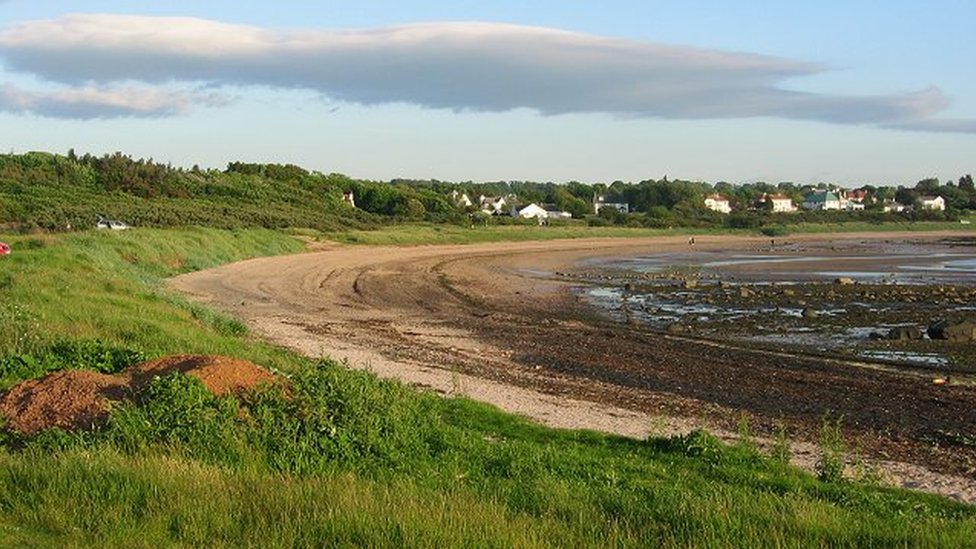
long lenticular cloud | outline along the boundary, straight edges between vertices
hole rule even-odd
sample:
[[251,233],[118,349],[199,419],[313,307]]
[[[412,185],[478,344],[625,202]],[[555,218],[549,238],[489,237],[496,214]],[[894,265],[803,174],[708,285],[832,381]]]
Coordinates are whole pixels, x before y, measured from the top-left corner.
[[[771,117],[940,131],[974,131],[969,121],[938,121],[931,118],[950,103],[942,92],[934,87],[913,94],[863,97],[806,93],[784,89],[785,80],[822,73],[823,66],[774,57],[615,39],[551,29],[489,23],[430,23],[373,29],[300,31],[274,30],[198,19],[108,15],[70,15],[57,19],[22,23],[0,31],[0,57],[6,68],[67,86],[112,86],[133,81],[160,86],[267,86],[275,88],[313,90],[335,100],[364,104],[405,103],[428,108],[495,112],[527,107],[543,114],[594,113],[675,119]],[[185,106],[173,110],[174,114],[207,97],[184,95]]]

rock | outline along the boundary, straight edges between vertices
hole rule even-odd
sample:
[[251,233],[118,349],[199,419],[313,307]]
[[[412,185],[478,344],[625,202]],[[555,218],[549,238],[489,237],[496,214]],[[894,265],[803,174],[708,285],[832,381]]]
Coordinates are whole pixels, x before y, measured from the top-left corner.
[[892,340],[913,340],[922,339],[923,335],[922,331],[918,327],[911,325],[913,326],[897,326],[890,329],[886,334],[885,339]]
[[792,289],[787,288],[782,291],[782,295],[788,297],[792,297],[796,295],[795,291]]
[[820,315],[817,311],[809,307],[805,307],[801,312],[801,318],[811,319],[816,318]]
[[690,332],[690,328],[687,326],[679,322],[675,322],[668,325],[666,331],[672,334],[686,334]]
[[697,280],[693,279],[686,279],[683,284],[684,288],[687,289],[694,289],[698,286]]
[[749,288],[744,286],[739,288],[739,296],[742,298],[749,298],[755,296],[755,292]]
[[625,283],[624,288],[625,291],[629,292],[633,292],[635,289],[634,283]]
[[835,284],[842,285],[851,285],[855,284],[855,282],[853,278],[847,277],[837,277],[839,278],[835,279]]
[[958,320],[940,319],[929,325],[927,329],[927,333],[931,339],[946,340],[954,342],[971,342],[976,341],[976,322],[970,319],[962,320]]

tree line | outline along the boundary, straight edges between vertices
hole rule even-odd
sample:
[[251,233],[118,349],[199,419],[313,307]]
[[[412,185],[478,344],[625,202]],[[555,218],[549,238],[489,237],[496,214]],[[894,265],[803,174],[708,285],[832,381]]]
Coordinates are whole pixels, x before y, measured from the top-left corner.
[[[478,214],[479,196],[506,196],[510,202],[551,204],[591,224],[621,224],[656,227],[667,226],[706,226],[755,227],[770,223],[774,215],[762,210],[761,197],[772,194],[789,196],[797,205],[812,191],[833,188],[826,184],[810,185],[754,183],[739,185],[660,178],[631,183],[620,181],[609,183],[506,181],[480,183],[398,179],[383,181],[358,180],[338,173],[323,174],[292,164],[230,162],[224,170],[177,167],[120,153],[78,156],[72,149],[64,155],[41,152],[0,155],[0,226],[53,229],[90,226],[99,215],[121,218],[134,225],[150,226],[205,225],[229,228],[259,226],[272,228],[305,227],[329,230],[364,228],[405,221],[468,224]],[[916,218],[950,218],[976,209],[976,191],[970,174],[951,182],[927,178],[910,187],[864,186],[866,211],[848,215],[822,212],[792,214],[797,221],[833,221],[851,218],[882,219],[881,204],[890,199],[906,205],[917,204],[921,196],[942,196],[947,204],[947,212],[912,212]],[[715,192],[730,200],[735,213],[725,217],[704,207],[704,197]],[[608,209],[594,213],[593,198],[600,195],[608,202],[628,203],[631,215]],[[476,203],[473,207],[463,208],[451,195],[464,192]],[[342,199],[346,193],[354,195],[355,208]]]

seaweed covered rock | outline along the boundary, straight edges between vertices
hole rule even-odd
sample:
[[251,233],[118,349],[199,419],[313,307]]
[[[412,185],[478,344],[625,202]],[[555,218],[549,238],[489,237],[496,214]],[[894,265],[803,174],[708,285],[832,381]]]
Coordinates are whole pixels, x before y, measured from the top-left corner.
[[927,334],[931,339],[946,340],[953,342],[971,342],[976,341],[976,322],[972,319],[941,319],[934,322],[927,327]]

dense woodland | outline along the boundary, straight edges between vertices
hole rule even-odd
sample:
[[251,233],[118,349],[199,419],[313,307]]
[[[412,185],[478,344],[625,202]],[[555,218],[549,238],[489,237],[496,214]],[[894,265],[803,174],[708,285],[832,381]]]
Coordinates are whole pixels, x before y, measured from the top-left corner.
[[[664,227],[673,226],[755,228],[795,222],[882,221],[889,219],[949,220],[976,209],[976,191],[970,174],[942,184],[938,179],[924,179],[912,187],[862,187],[869,193],[864,212],[803,212],[777,215],[764,210],[759,200],[765,194],[785,194],[799,204],[807,193],[830,185],[800,186],[788,182],[775,185],[761,182],[739,185],[663,179],[601,184],[512,181],[480,183],[398,179],[387,182],[359,180],[340,174],[323,174],[292,165],[233,162],[224,170],[175,167],[148,159],[134,159],[122,153],[78,156],[72,150],[65,155],[38,152],[0,155],[0,228],[60,230],[91,227],[99,216],[122,219],[131,225],[156,227],[202,225],[224,228],[263,227],[271,228],[302,227],[331,231],[352,228],[366,228],[406,221],[464,224],[518,222],[509,218],[487,218],[474,207],[459,206],[450,195],[455,190],[472,197],[514,195],[519,202],[551,203],[572,214],[577,223]],[[948,206],[945,212],[882,213],[880,203],[893,199],[910,206],[922,195],[943,195]],[[716,192],[730,199],[734,212],[727,216],[704,208],[703,197]],[[596,194],[605,196],[607,201],[629,203],[630,215],[606,209],[594,215],[591,201]],[[354,192],[356,208],[342,201],[345,192]]]

